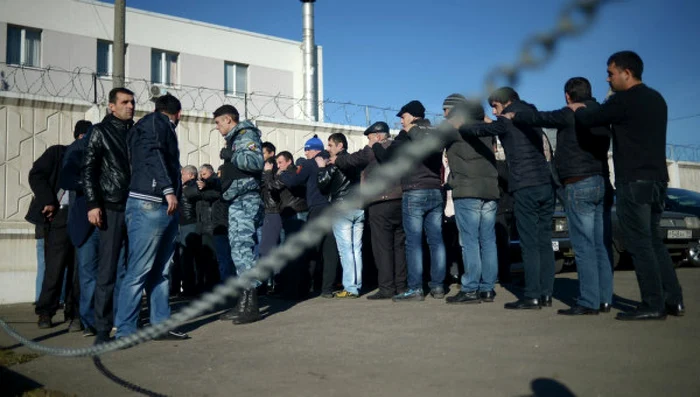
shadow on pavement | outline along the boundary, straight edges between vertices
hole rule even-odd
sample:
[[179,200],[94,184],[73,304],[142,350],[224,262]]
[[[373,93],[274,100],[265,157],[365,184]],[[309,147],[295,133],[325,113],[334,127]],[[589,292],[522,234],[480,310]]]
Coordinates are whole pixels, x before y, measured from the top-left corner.
[[[68,333],[68,329],[67,328],[37,337],[32,339],[33,342],[40,342]],[[12,350],[20,347],[24,345],[20,343],[18,343],[7,347],[3,347],[3,349],[8,350]]]
[[537,378],[531,382],[531,389],[533,393],[531,395],[523,396],[521,397],[575,397],[575,395],[568,387],[556,380],[548,378]]
[[4,396],[22,396],[25,392],[29,392],[43,387],[43,385],[35,381],[13,371],[3,366],[0,366],[0,385],[1,387],[0,394]]
[[146,396],[155,397],[165,397],[166,395],[155,392],[141,387],[117,376],[104,366],[99,357],[93,357],[93,362],[97,370],[106,377],[118,385],[123,387],[129,390]]

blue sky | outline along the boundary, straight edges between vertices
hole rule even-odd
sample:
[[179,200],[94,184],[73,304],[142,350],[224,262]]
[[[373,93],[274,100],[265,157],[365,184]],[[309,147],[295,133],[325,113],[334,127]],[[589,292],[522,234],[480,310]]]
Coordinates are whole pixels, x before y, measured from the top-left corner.
[[[331,100],[396,108],[413,99],[419,99],[431,112],[440,112],[442,100],[453,91],[467,95],[478,93],[483,86],[483,79],[492,67],[514,62],[525,39],[534,33],[550,31],[567,0],[502,0],[497,2],[456,0],[318,0],[315,5],[316,43],[324,47],[324,97]],[[633,50],[640,54],[645,62],[643,81],[663,94],[669,104],[669,143],[700,146],[700,26],[700,2],[692,0],[624,0],[609,3],[602,8],[594,25],[583,35],[561,41],[553,60],[544,68],[525,72],[516,88],[523,99],[535,104],[541,110],[551,110],[563,106],[563,85],[569,77],[582,76],[591,80],[595,97],[602,99],[607,92],[606,61],[609,55],[620,50]],[[127,6],[301,41],[301,3],[297,0],[127,0]]]

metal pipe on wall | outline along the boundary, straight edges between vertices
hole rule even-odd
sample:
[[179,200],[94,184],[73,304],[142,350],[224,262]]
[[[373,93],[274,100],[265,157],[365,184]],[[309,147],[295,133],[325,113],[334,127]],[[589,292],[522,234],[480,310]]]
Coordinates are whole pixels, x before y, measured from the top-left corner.
[[304,81],[304,112],[308,120],[314,121],[318,121],[318,87],[317,64],[317,56],[314,33],[314,4],[316,0],[301,0],[302,4],[303,18],[303,59]]

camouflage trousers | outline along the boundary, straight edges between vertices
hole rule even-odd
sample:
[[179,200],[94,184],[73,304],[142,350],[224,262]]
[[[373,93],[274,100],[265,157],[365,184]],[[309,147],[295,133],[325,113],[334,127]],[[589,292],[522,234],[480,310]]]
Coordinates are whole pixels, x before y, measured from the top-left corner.
[[[235,266],[238,276],[255,266],[254,248],[257,242],[256,231],[260,225],[264,211],[261,198],[259,192],[251,192],[235,198],[229,206],[229,211],[228,215],[229,219],[228,237],[231,250],[231,256]],[[261,284],[259,280],[255,280],[254,288]]]

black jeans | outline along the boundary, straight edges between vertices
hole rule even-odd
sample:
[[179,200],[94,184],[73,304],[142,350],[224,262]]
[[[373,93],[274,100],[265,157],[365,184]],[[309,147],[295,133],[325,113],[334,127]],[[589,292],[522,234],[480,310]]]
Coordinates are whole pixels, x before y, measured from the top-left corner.
[[98,271],[94,296],[95,314],[95,327],[98,332],[110,332],[114,324],[115,294],[118,294],[118,288],[115,293],[115,286],[121,282],[117,280],[118,273],[122,278],[126,267],[127,239],[125,217],[125,212],[106,209],[103,213],[103,227],[100,231],[99,256]]
[[407,288],[407,273],[405,247],[405,234],[402,221],[402,203],[400,199],[374,203],[368,207],[372,249],[375,263],[377,268],[377,279],[380,292],[391,295],[404,292]]
[[525,276],[525,298],[532,299],[538,299],[543,295],[552,295],[555,271],[554,260],[554,255],[552,247],[552,221],[555,203],[555,195],[551,184],[523,188],[514,192],[515,205],[514,206],[517,229],[519,235]]
[[64,314],[66,319],[78,318],[79,288],[75,263],[75,250],[70,240],[66,223],[68,211],[67,207],[58,211],[53,221],[45,228],[45,272],[39,299],[34,310],[37,315],[43,315],[54,316],[59,307],[61,292],[65,274],[66,282]]
[[[336,242],[333,232],[331,230],[323,239],[320,244],[311,254],[312,258],[309,271],[314,288],[316,290],[315,276],[322,268],[322,279],[320,288],[322,293],[332,293],[335,285],[340,260]],[[309,209],[309,213],[308,220],[311,221],[320,215],[328,207],[314,207]],[[320,262],[324,265],[319,266]]]
[[665,310],[665,303],[674,304],[682,302],[682,291],[668,251],[659,233],[659,225],[664,206],[667,184],[663,182],[645,181],[626,182],[616,182],[616,191],[617,199],[616,210],[622,237],[622,243],[632,258],[640,290],[643,307],[653,310]]

